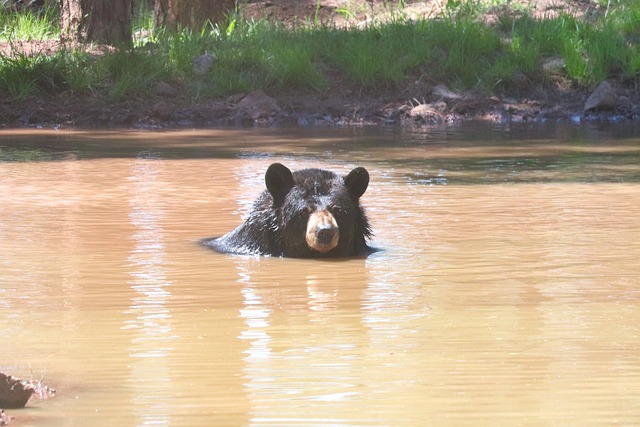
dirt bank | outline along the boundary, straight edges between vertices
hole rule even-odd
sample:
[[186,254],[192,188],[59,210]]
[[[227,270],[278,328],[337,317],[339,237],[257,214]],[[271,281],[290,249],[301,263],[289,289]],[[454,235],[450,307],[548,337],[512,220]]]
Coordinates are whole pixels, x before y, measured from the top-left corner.
[[471,93],[459,94],[449,91],[446,87],[432,83],[417,82],[393,93],[362,93],[358,88],[335,82],[324,94],[302,95],[255,92],[248,94],[239,94],[223,99],[213,99],[194,103],[177,95],[168,96],[159,94],[130,98],[124,101],[111,102],[95,96],[65,93],[52,97],[40,97],[23,100],[0,100],[0,127],[93,127],[170,128],[263,125],[340,126],[351,125],[430,126],[469,120],[479,120],[499,122],[572,121],[590,121],[594,120],[623,121],[640,119],[640,99],[625,87],[614,87],[616,103],[589,111],[583,111],[591,92],[580,90],[562,91],[550,89],[539,90],[521,97],[482,96]]

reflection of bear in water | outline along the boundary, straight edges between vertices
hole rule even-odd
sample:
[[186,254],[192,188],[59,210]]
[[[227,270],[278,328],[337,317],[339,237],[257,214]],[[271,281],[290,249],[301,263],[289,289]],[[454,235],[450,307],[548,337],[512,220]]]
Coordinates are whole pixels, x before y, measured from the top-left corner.
[[371,235],[368,219],[358,201],[368,187],[369,175],[365,168],[357,167],[343,178],[329,171],[318,169],[305,169],[293,172],[281,164],[275,163],[268,167],[265,177],[267,190],[261,194],[244,224],[220,237],[201,240],[203,245],[224,253],[269,255],[304,258],[319,257],[346,257],[366,254],[371,251],[366,242]]

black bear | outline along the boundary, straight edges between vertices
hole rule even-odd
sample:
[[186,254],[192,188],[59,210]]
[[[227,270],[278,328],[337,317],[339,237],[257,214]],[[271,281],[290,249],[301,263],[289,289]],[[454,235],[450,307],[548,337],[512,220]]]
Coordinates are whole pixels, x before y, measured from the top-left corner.
[[223,253],[265,255],[303,258],[326,257],[349,257],[367,254],[370,250],[367,241],[371,236],[370,224],[358,200],[368,188],[369,174],[365,168],[357,167],[343,177],[329,171],[315,168],[292,171],[280,163],[269,165],[265,175],[266,190],[260,195],[246,221],[235,229],[221,237],[204,239],[201,244]]

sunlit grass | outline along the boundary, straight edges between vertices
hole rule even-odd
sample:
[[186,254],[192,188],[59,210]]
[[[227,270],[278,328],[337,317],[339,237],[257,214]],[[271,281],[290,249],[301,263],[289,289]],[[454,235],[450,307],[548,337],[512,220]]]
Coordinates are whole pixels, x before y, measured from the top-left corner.
[[[14,53],[0,56],[0,91],[21,98],[43,92],[69,91],[102,94],[118,99],[134,94],[149,94],[160,80],[180,88],[181,93],[194,99],[225,96],[257,89],[278,92],[316,92],[324,90],[336,75],[350,84],[372,91],[398,88],[422,78],[461,90],[518,92],[522,87],[549,84],[556,76],[547,76],[542,64],[549,58],[561,58],[564,62],[562,79],[587,87],[607,78],[636,81],[640,76],[640,2],[616,1],[604,14],[586,19],[566,15],[540,20],[533,19],[525,9],[505,16],[494,25],[489,25],[479,18],[487,8],[509,3],[496,0],[492,2],[449,2],[442,16],[427,20],[413,21],[402,15],[402,9],[395,10],[392,19],[360,28],[340,29],[313,22],[291,29],[277,23],[234,20],[232,26],[206,27],[201,32],[183,31],[177,34],[151,28],[152,20],[144,10],[137,11],[133,29],[146,35],[133,48],[108,51],[100,55],[89,55],[80,48],[61,51],[53,55]],[[0,40],[35,40],[58,37],[56,13],[50,11],[42,14],[0,12]],[[205,74],[194,73],[192,60],[205,53],[217,58]]]
[[58,22],[59,16],[55,9],[51,8],[43,10],[42,13],[37,13],[29,9],[19,13],[14,11],[10,11],[0,7],[0,40],[8,41],[13,40],[37,40],[50,39],[58,37],[60,33]]

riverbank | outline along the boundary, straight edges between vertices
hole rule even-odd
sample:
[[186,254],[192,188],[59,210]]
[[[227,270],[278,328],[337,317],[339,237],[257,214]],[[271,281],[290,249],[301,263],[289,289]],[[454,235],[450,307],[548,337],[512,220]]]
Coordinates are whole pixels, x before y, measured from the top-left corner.
[[[140,31],[135,51],[122,54],[94,47],[69,47],[50,40],[0,43],[4,66],[17,69],[1,76],[0,127],[104,127],[169,128],[260,125],[267,126],[349,126],[354,125],[429,126],[471,120],[502,122],[640,120],[640,92],[637,88],[640,51],[635,30],[598,23],[608,11],[594,1],[525,1],[504,3],[501,8],[463,9],[464,3],[446,9],[434,1],[408,2],[400,9],[377,3],[357,2],[332,1],[310,2],[287,0],[274,3],[266,1],[247,2],[241,19],[284,23],[290,32],[258,25],[240,35],[145,39]],[[441,31],[439,40],[431,37]],[[578,30],[564,28],[573,24]]]
[[585,104],[592,94],[584,89],[565,92],[547,90],[519,98],[479,95],[471,93],[456,93],[441,85],[418,86],[414,88],[405,88],[398,93],[368,94],[357,93],[357,88],[347,88],[328,91],[320,95],[268,94],[260,90],[224,98],[193,102],[178,95],[155,94],[147,96],[130,97],[125,100],[114,102],[89,95],[79,96],[72,93],[64,93],[53,96],[0,101],[0,127],[80,127],[175,128],[261,125],[266,126],[333,126],[376,125],[417,127],[456,123],[461,121],[476,120],[497,122],[590,121],[640,121],[640,101],[637,96],[630,96],[629,88],[614,88],[616,104],[607,103],[606,107],[585,111]]

